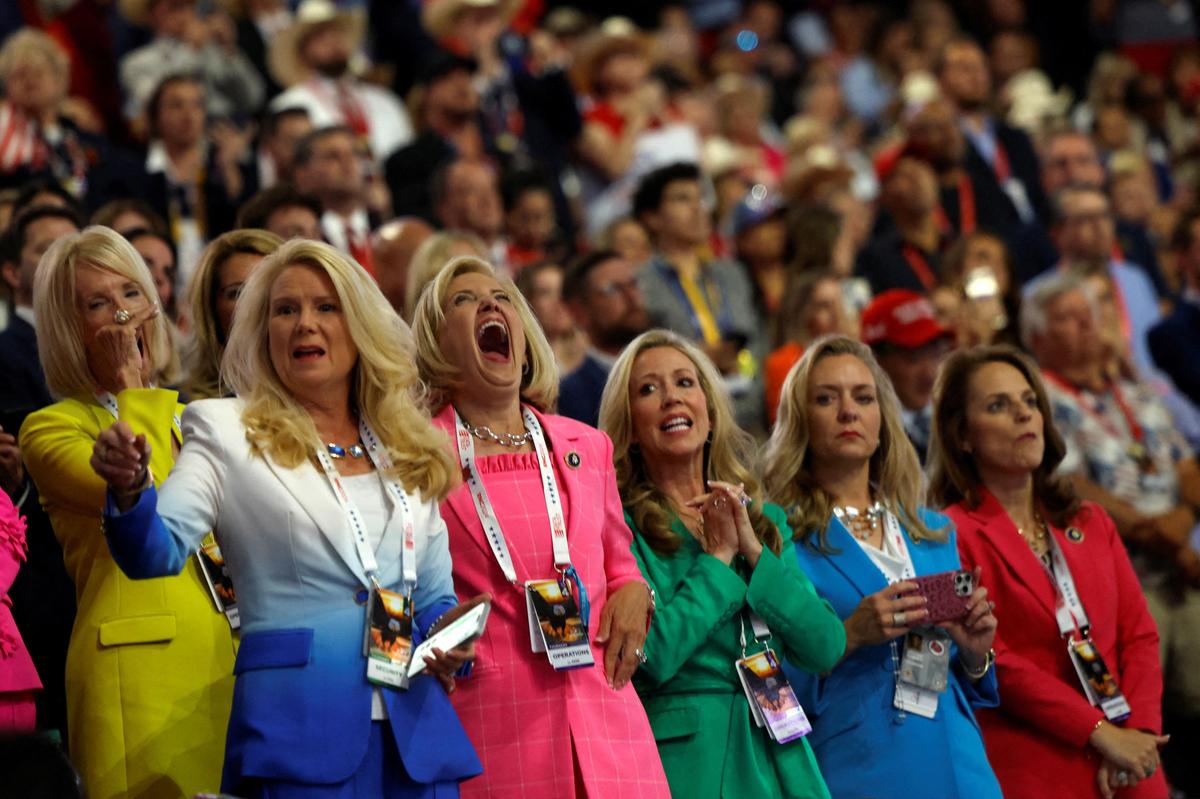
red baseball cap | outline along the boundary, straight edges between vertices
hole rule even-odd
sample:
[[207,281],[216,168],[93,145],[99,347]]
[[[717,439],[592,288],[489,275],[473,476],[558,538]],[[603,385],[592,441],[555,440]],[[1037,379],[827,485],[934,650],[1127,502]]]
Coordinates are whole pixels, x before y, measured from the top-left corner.
[[940,337],[952,337],[955,333],[937,320],[934,307],[927,297],[912,291],[901,289],[891,289],[876,296],[864,310],[861,317],[862,339],[868,346],[883,343],[910,349],[921,347]]

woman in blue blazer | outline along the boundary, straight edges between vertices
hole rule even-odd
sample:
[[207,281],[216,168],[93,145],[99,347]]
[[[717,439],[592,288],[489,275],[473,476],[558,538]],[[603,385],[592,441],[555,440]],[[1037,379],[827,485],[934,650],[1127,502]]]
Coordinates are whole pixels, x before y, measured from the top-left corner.
[[[814,727],[808,738],[833,797],[848,799],[921,796],[942,799],[999,799],[1001,794],[971,708],[998,705],[991,647],[996,625],[985,590],[977,587],[968,599],[969,613],[962,621],[930,627],[922,623],[930,613],[912,578],[960,568],[953,532],[944,516],[919,508],[921,473],[915,452],[905,435],[894,390],[865,344],[838,335],[817,341],[791,371],[784,385],[778,423],[767,448],[765,471],[769,496],[789,510],[800,565],[846,625],[847,652],[829,674],[818,676],[792,669],[787,672]],[[903,675],[906,645],[919,641],[918,653],[947,652],[945,685],[917,684]]]
[[455,478],[442,438],[416,402],[418,382],[402,323],[364,270],[325,244],[298,239],[283,246],[258,266],[240,299],[224,360],[225,375],[239,397],[198,401],[183,412],[183,449],[159,493],[148,483],[146,440],[123,421],[100,434],[91,463],[110,486],[105,530],[115,562],[134,579],[180,572],[212,529],[234,583],[242,631],[222,784],[223,790],[251,799],[416,797],[457,796],[457,782],[480,773],[481,765],[445,694],[453,672],[474,654],[470,645],[439,655],[429,668],[440,680],[421,675],[405,690],[369,682],[365,644],[368,594],[379,587],[411,596],[413,645],[457,614],[446,528],[436,506]]

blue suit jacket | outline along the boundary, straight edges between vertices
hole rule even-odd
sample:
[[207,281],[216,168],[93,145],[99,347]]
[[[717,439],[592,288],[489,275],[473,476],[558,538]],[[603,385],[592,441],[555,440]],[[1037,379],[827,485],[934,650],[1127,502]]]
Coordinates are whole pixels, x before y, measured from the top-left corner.
[[561,380],[557,410],[558,414],[577,420],[593,427],[598,427],[598,419],[601,397],[607,381],[609,369],[589,353],[577,368]]
[[1196,404],[1200,406],[1200,359],[1196,356],[1200,348],[1200,306],[1185,300],[1180,300],[1170,315],[1149,331],[1148,338],[1149,348],[1157,366],[1171,378],[1177,388]]
[[[833,797],[840,799],[917,796],[944,799],[1000,799],[1002,794],[984,750],[982,737],[971,706],[992,707],[999,705],[994,670],[974,685],[964,674],[952,646],[950,687],[941,695],[935,718],[927,719],[908,712],[903,720],[893,705],[895,679],[889,644],[858,649],[824,677],[785,667],[814,728],[808,737]],[[835,553],[826,555],[815,548],[815,537],[796,542],[795,549],[802,569],[842,619],[849,617],[864,597],[886,588],[887,580],[839,522],[832,518],[826,533]],[[913,541],[905,533],[918,576],[960,568],[953,530],[945,542]],[[945,516],[923,509],[922,520],[934,530],[950,524]]]
[[[325,477],[308,462],[292,470],[249,452],[238,399],[213,399],[191,404],[183,415],[184,446],[159,495],[150,488],[126,515],[106,510],[106,531],[114,559],[134,579],[178,573],[210,528],[215,533],[237,590],[243,633],[234,669],[237,676],[226,746],[223,789],[235,793],[244,777],[311,783],[334,783],[350,777],[362,763],[369,743],[373,687],[367,681],[363,650],[365,611],[355,596],[367,583],[343,514]],[[420,674],[406,692],[387,688],[382,691],[400,757],[410,778],[419,783],[455,782],[480,773],[483,769],[441,685],[434,678]],[[417,640],[455,602],[446,530],[434,501],[410,502],[416,535],[418,581],[414,599]],[[376,551],[381,585],[400,588],[403,531],[395,508]]]

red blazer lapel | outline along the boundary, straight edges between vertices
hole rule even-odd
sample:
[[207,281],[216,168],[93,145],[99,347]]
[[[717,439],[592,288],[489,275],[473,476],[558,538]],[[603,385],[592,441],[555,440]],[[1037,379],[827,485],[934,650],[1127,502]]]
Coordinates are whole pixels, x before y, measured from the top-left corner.
[[981,502],[978,508],[968,512],[978,526],[977,534],[989,545],[997,550],[1004,565],[1029,592],[1053,619],[1055,615],[1056,599],[1055,589],[1043,565],[1020,534],[1003,507],[987,490],[981,487]]

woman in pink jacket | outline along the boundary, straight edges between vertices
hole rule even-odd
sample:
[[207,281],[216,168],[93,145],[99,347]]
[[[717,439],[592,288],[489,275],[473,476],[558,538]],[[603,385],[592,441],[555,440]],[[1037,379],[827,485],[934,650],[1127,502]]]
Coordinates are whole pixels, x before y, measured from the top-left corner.
[[36,711],[34,694],[43,687],[13,619],[8,592],[26,556],[25,520],[20,516],[6,493],[0,490],[0,734],[31,732],[36,728]]
[[414,318],[419,367],[430,388],[434,421],[448,432],[465,481],[441,506],[448,529],[458,595],[493,594],[493,608],[470,677],[459,682],[452,699],[484,765],[483,775],[462,784],[463,797],[535,796],[651,799],[670,795],[649,723],[629,679],[640,664],[654,598],[635,562],[613,471],[611,442],[603,433],[572,420],[544,413],[556,398],[558,377],[550,347],[523,297],[485,262],[469,256],[451,261],[422,293]]

